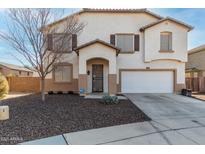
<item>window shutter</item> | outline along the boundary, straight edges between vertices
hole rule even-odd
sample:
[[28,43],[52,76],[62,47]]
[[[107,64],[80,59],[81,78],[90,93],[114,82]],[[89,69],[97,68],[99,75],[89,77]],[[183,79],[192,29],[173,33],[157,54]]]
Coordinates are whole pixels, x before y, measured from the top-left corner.
[[77,46],[77,35],[76,34],[72,34],[72,50],[74,50]]
[[48,50],[53,50],[53,43],[52,34],[48,34],[47,37],[47,46]]
[[170,33],[169,38],[169,48],[168,48],[170,52],[172,49],[172,35]]
[[110,35],[110,44],[115,45],[115,35],[111,34],[113,35]]
[[140,39],[139,35],[134,35],[134,49],[135,51],[139,51],[140,45]]

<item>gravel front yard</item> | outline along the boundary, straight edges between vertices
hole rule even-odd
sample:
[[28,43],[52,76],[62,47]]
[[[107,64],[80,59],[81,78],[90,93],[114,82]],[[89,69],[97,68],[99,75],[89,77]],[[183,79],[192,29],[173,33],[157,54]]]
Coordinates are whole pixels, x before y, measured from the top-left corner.
[[150,120],[148,117],[131,102],[128,100],[120,100],[120,103],[116,105],[106,105],[99,103],[99,100],[91,100],[85,99],[76,95],[47,95],[45,104],[41,102],[40,95],[30,95],[21,97],[8,99],[2,101],[0,105],[9,105],[10,109],[10,119],[5,121],[0,121],[0,144],[16,144],[22,142],[46,137],[71,132],[102,127],[131,123],[136,122],[140,122]]

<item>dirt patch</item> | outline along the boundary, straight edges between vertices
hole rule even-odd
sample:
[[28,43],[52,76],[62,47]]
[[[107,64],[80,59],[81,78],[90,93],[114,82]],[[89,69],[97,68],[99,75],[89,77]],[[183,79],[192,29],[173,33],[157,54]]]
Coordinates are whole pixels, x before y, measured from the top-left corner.
[[192,93],[192,97],[202,100],[204,100],[205,102],[205,93]]
[[15,92],[9,92],[9,93],[5,98],[4,96],[3,100],[7,99],[20,97],[30,95],[33,93],[29,93]]

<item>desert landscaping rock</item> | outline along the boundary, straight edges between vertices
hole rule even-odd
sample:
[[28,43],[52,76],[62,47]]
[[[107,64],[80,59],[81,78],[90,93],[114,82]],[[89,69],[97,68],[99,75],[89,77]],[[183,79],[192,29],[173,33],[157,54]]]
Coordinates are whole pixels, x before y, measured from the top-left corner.
[[66,133],[90,129],[111,126],[145,121],[150,120],[147,116],[130,101],[128,100],[120,100],[120,103],[116,105],[106,105],[99,103],[99,100],[95,99],[85,99],[76,95],[63,94],[59,95],[46,95],[46,102],[41,102],[40,95],[32,95],[15,98],[7,99],[2,101],[1,105],[8,105],[10,109],[10,119],[5,121],[0,121],[0,144],[15,144],[36,139],[38,139],[56,135],[60,135]]

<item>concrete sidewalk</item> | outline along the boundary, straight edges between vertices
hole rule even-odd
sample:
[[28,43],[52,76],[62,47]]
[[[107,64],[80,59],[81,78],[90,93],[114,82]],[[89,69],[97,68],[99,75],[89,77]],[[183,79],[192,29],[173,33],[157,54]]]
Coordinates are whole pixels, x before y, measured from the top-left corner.
[[[172,120],[170,123],[173,123],[172,128],[158,122],[153,121],[147,122],[135,123],[123,125],[94,129],[76,132],[70,133],[65,134],[57,136],[22,143],[22,145],[68,145],[66,144],[75,145],[92,145],[99,144],[97,145],[110,144],[123,144],[127,145],[131,144],[138,145],[173,145],[171,144],[180,145],[184,145],[201,144],[205,144],[205,126],[203,126],[194,122],[192,123],[185,122],[183,123],[179,120],[177,121]],[[205,118],[201,118],[201,122],[203,120],[205,123]],[[187,119],[180,119],[183,121],[187,121]]]
[[79,145],[86,144],[123,144],[127,145],[130,144],[139,145],[144,144],[148,145],[153,144],[161,145],[174,144],[198,144],[198,143],[189,139],[182,134],[179,133],[175,130],[173,130],[160,124],[156,122],[150,121],[152,122],[145,122],[129,124],[104,128],[96,129],[85,131],[70,133],[64,135],[69,144],[81,144]]
[[54,136],[46,138],[40,139],[35,140],[22,143],[19,144],[22,145],[66,145],[68,144],[63,135],[57,135],[59,136]]

